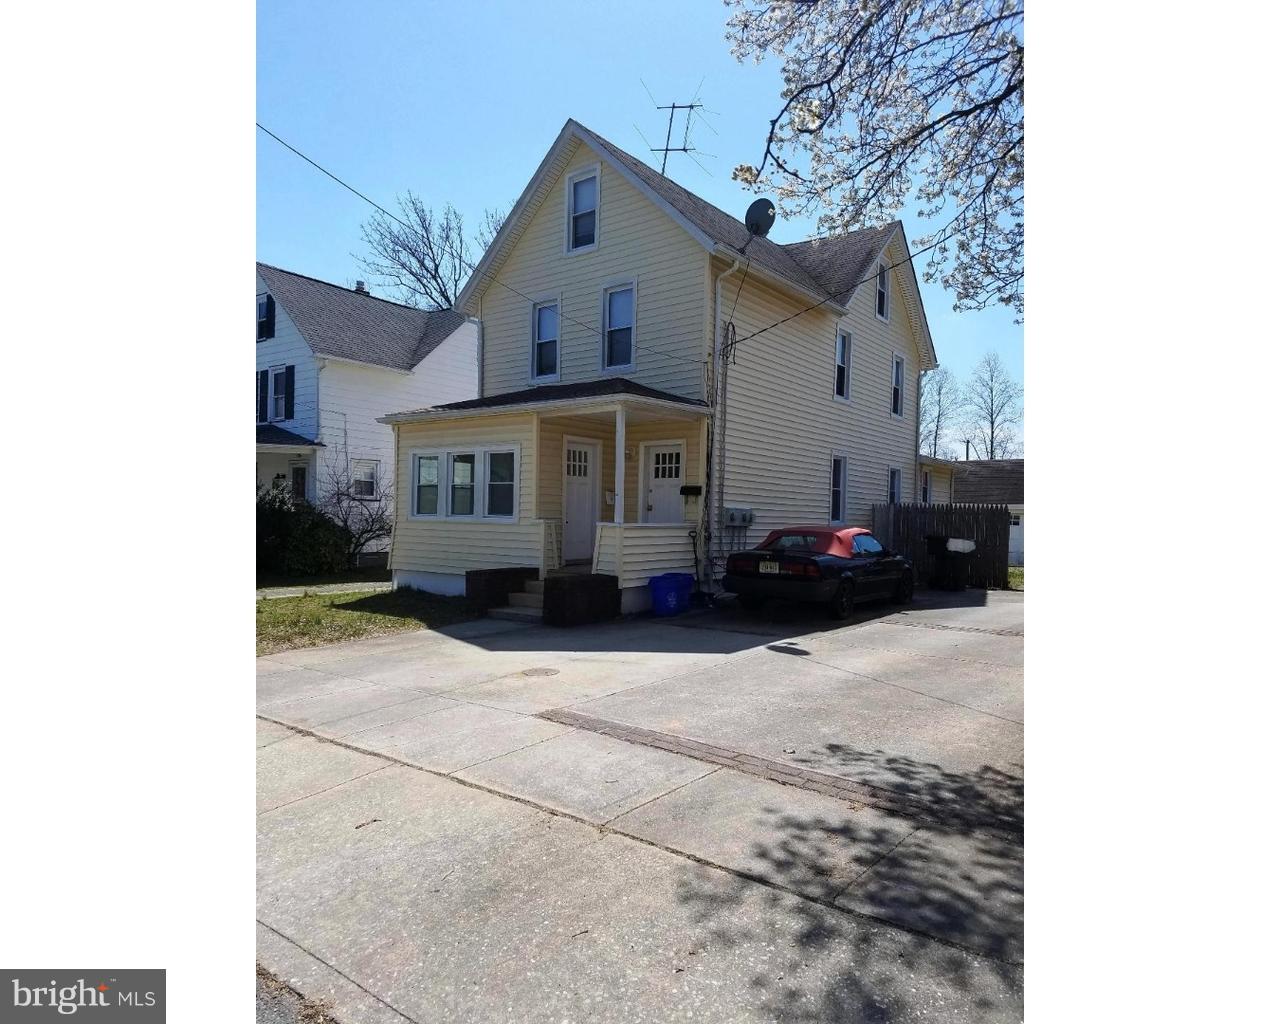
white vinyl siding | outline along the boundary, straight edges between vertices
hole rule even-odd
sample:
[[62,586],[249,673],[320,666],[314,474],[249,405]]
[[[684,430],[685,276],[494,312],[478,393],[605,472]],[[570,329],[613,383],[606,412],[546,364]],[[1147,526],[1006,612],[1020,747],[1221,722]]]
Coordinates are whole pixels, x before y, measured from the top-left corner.
[[600,167],[601,198],[598,243],[594,250],[565,255],[567,189],[564,185],[565,171],[579,171],[598,162],[592,150],[579,144],[564,158],[562,171],[546,188],[545,197],[503,262],[493,269],[494,278],[477,293],[477,314],[484,322],[484,389],[486,396],[530,387],[530,298],[560,295],[559,382],[577,383],[614,375],[619,371],[603,368],[602,289],[614,281],[633,280],[644,309],[634,345],[638,359],[627,376],[639,383],[690,398],[703,399],[706,354],[711,334],[707,253],[678,225],[606,163]]

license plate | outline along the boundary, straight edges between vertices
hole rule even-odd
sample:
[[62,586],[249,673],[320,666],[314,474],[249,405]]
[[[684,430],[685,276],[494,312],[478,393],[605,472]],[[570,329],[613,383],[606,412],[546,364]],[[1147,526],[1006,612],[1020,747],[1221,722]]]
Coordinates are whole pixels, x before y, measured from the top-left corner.
[[762,574],[779,574],[779,563],[772,561],[760,561],[758,564],[758,571]]

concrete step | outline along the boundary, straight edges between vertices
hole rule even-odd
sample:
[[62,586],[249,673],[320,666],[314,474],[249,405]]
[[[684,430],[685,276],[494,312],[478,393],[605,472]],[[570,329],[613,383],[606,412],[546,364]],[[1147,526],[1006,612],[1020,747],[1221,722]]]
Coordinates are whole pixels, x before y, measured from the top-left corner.
[[522,607],[541,609],[543,606],[543,596],[539,593],[527,593],[513,592],[508,595],[509,605]]
[[542,621],[542,610],[517,606],[493,607],[488,612],[488,616],[492,618],[506,620],[531,623],[538,623]]
[[524,584],[524,592],[531,594],[542,594],[544,591],[544,582],[541,580],[527,580]]

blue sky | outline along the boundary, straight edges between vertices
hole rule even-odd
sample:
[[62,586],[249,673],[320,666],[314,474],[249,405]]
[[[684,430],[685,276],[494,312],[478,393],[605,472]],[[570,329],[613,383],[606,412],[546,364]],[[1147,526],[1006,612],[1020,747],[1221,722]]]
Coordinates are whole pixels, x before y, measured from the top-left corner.
[[[374,2],[357,6],[319,0],[258,0],[257,120],[381,204],[392,209],[397,193],[412,188],[430,205],[455,204],[473,225],[486,207],[505,206],[518,196],[568,116],[575,118],[639,157],[647,154],[637,126],[652,145],[662,145],[667,113],[654,110],[641,79],[660,103],[687,102],[700,86],[706,124],[695,120],[692,139],[710,176],[681,154],[672,154],[667,173],[686,187],[729,212],[744,211],[753,197],[729,178],[734,165],[758,161],[769,119],[777,113],[781,80],[776,62],[738,64],[723,35],[727,9],[717,0],[649,0],[646,4],[557,0],[500,3]],[[342,284],[364,276],[354,257],[362,252],[360,226],[372,209],[257,130],[257,255],[267,262]],[[926,309],[940,360],[963,378],[986,350],[996,349],[1013,375],[1022,379],[1022,329],[1005,308],[956,314],[944,289],[922,283]],[[770,238],[787,243],[813,234],[812,221],[778,220]],[[909,238],[921,235],[910,208],[902,214]]]

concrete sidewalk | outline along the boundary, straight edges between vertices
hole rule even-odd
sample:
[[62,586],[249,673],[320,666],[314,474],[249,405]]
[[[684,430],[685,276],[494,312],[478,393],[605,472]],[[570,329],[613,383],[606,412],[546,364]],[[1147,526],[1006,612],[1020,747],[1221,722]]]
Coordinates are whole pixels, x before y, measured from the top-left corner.
[[707,1020],[1014,1019],[1020,1016],[1021,884],[1020,673],[1020,598],[1016,607],[939,607],[781,639],[770,623],[703,620],[694,627],[653,621],[562,631],[489,621],[275,656],[259,660],[260,960],[307,996],[331,999],[339,1020]]

